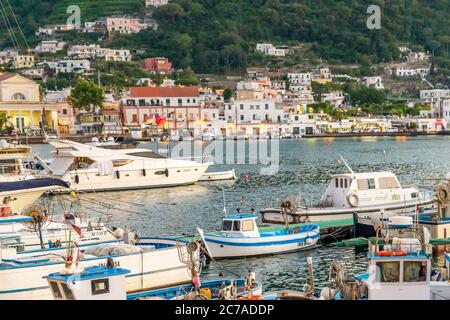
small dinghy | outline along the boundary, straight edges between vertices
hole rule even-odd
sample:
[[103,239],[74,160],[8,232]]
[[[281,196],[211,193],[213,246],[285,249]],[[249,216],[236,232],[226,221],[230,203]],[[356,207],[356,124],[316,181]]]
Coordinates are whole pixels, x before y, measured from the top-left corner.
[[237,178],[234,169],[229,171],[215,172],[207,172],[204,174],[202,176],[199,180],[200,181],[215,181],[232,180],[236,180]]
[[253,214],[234,214],[232,215],[226,215],[223,220],[222,231],[204,234],[203,230],[198,228],[200,235],[211,258],[231,258],[278,254],[308,249],[316,245],[320,235],[320,228],[316,225],[308,225],[298,226],[293,228],[289,227],[285,229],[266,232],[260,232],[257,226],[256,221],[257,217]]

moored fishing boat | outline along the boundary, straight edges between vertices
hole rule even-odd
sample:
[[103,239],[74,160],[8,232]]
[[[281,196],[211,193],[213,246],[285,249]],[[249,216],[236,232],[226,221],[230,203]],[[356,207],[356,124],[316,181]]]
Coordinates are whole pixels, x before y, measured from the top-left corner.
[[[430,249],[430,235],[427,228],[414,226],[412,218],[406,219],[402,217],[391,217],[388,224],[377,230],[377,237],[369,242],[369,265],[367,273],[350,276],[346,275],[344,263],[336,262],[332,264],[330,274],[332,275],[331,286],[322,290],[321,298],[329,300],[450,300],[450,283],[447,269],[442,273],[432,269]],[[392,233],[400,236],[391,237]]]
[[[327,221],[343,219],[351,219],[356,211],[360,215],[370,216],[379,213],[380,209],[393,214],[396,214],[413,211],[419,206],[423,208],[432,207],[433,201],[431,194],[421,194],[417,188],[413,187],[402,187],[395,174],[391,172],[371,172],[355,173],[348,165],[342,157],[341,160],[347,167],[350,173],[344,174],[334,175],[319,204],[314,206],[307,205],[300,203],[296,204],[295,209],[288,216],[289,223],[293,223]],[[264,223],[277,224],[284,224],[284,218],[281,208],[267,208],[260,211]]]
[[[51,273],[58,272],[66,268],[67,264],[76,264],[77,269],[109,264],[118,265],[130,271],[126,276],[125,287],[127,292],[133,292],[154,289],[188,283],[191,279],[184,263],[180,261],[179,252],[180,248],[186,247],[186,243],[170,240],[150,238],[141,238],[138,242],[129,244],[113,241],[92,245],[82,245],[78,247],[56,248],[31,252],[17,252],[12,248],[0,249],[0,300],[19,300],[52,299],[52,294],[47,282],[43,277]],[[192,253],[193,259],[199,261],[199,250]],[[77,251],[76,257],[72,252]]]
[[233,258],[277,254],[309,249],[316,245],[320,235],[320,228],[315,225],[306,225],[274,231],[260,232],[257,226],[256,221],[257,217],[252,214],[235,214],[231,215],[226,215],[223,219],[222,230],[219,232],[205,234],[202,230],[198,228],[202,240],[210,257],[215,259],[222,258]]
[[248,278],[244,279],[221,279],[204,281],[198,288],[193,284],[189,284],[170,287],[154,290],[130,293],[126,294],[126,276],[130,274],[130,270],[113,266],[91,266],[73,273],[64,271],[50,274],[46,277],[55,300],[170,300],[239,300],[262,295],[262,286],[252,279],[250,284]]

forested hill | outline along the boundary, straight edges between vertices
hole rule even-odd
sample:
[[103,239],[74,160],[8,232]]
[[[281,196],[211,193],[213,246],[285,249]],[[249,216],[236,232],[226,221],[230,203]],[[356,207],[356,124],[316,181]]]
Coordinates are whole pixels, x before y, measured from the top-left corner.
[[[398,57],[398,44],[403,43],[422,46],[426,50],[433,51],[437,57],[436,62],[442,68],[450,69],[450,60],[448,56],[448,47],[450,43],[450,0],[301,0],[173,0],[169,5],[155,10],[153,15],[160,25],[158,31],[144,31],[137,35],[116,37],[111,45],[120,47],[145,48],[149,54],[169,56],[179,67],[191,67],[198,72],[220,72],[244,68],[249,61],[256,61],[260,58],[252,52],[256,42],[266,41],[281,44],[312,43],[312,48],[320,57],[338,62],[354,62],[365,63],[389,61]],[[82,21],[87,21],[107,15],[121,13],[144,14],[144,0],[9,0],[18,15],[27,34],[31,36],[39,25],[58,22],[63,24],[67,16],[65,12],[69,5],[76,4],[80,5]],[[380,30],[368,30],[366,25],[368,5],[379,5],[382,11]]]

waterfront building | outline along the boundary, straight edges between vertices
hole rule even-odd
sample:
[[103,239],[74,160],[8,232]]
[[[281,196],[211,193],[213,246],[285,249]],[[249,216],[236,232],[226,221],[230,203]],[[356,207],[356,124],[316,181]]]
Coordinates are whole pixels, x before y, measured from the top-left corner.
[[185,129],[195,133],[199,131],[201,126],[200,120],[202,108],[199,87],[134,87],[129,89],[129,96],[122,98],[122,104],[123,122],[125,127],[132,128],[147,126],[157,129],[174,130],[181,129]]
[[4,73],[0,75],[0,112],[7,115],[9,124],[22,133],[27,129],[38,131],[43,127],[49,130],[56,130],[58,122],[57,106],[53,103],[42,102],[40,97],[39,84],[18,74]]

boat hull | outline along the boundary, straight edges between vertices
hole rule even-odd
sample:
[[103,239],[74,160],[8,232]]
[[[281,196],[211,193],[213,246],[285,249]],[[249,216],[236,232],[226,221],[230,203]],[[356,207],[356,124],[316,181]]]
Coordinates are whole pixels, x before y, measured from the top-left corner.
[[[288,222],[291,224],[306,222],[312,222],[310,223],[329,221],[348,219],[352,219],[355,213],[361,216],[368,216],[369,218],[373,215],[379,213],[381,209],[392,214],[399,214],[414,211],[418,205],[424,208],[432,207],[433,203],[432,200],[419,202],[415,201],[405,202],[397,202],[385,205],[379,206],[355,207],[333,208],[319,208],[303,209],[293,214],[288,214]],[[261,214],[263,223],[274,224],[286,224],[280,208],[270,208],[268,209],[261,210]]]
[[0,192],[0,203],[8,203],[8,206],[10,206],[13,213],[18,214],[22,213],[24,209],[28,206],[32,204],[45,193],[55,188],[54,186],[52,187],[45,187],[39,188],[18,190],[16,191]]
[[97,170],[79,170],[76,172],[71,172],[62,178],[64,180],[70,183],[73,190],[85,192],[116,191],[146,189],[171,187],[196,184],[206,171],[210,164],[199,164],[196,166],[180,168],[172,168],[168,169],[168,175],[162,174],[154,174],[166,169],[146,169],[144,176],[143,169],[125,170],[115,171],[114,174],[102,176],[99,175]]
[[236,237],[227,237],[210,234],[202,235],[202,239],[210,256],[215,259],[246,257],[257,256],[280,254],[309,249],[317,244],[320,235],[317,227],[317,231],[304,232],[293,234],[279,236],[255,238]]
[[[144,290],[150,290],[187,283],[191,280],[185,265],[179,261],[178,251],[175,241],[152,239],[142,239],[140,245],[161,244],[163,247],[159,249],[145,252],[111,256],[90,258],[85,259],[80,262],[80,267],[84,268],[89,266],[106,265],[107,258],[112,258],[116,265],[131,271],[126,277],[126,292],[136,292]],[[52,273],[59,272],[64,269],[64,261],[48,263],[34,264],[13,267],[9,267],[4,264],[0,264],[0,300],[42,300],[53,299],[52,295],[47,282],[43,277]],[[171,246],[164,248],[165,244]]]

